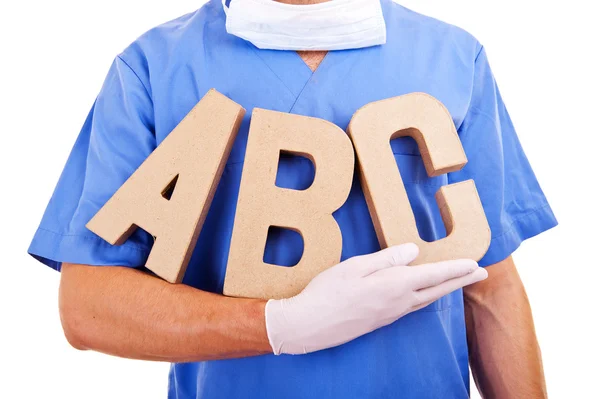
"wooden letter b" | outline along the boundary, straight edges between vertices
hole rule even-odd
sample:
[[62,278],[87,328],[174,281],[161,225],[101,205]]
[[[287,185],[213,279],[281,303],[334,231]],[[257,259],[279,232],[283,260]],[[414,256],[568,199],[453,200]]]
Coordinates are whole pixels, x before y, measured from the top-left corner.
[[[345,132],[335,125],[324,120],[260,109],[255,109],[252,117],[225,281],[224,295],[259,298],[280,298],[293,296],[301,291],[314,276],[341,261],[342,237],[339,227],[332,215],[346,200],[350,191],[354,168],[354,155],[351,142]],[[264,263],[263,258],[269,226],[275,226],[294,230],[302,235],[304,242],[304,251],[300,261],[295,267],[283,267]],[[281,150],[310,158],[315,167],[314,183],[307,189],[302,191],[276,187],[275,182]]]

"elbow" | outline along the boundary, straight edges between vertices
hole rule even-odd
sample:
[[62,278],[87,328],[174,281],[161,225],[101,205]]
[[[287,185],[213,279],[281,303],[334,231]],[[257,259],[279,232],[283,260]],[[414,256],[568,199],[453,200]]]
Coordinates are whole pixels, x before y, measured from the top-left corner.
[[72,347],[78,350],[90,350],[113,354],[120,343],[116,337],[116,320],[123,320],[115,310],[115,302],[106,299],[112,297],[106,293],[110,291],[112,282],[116,281],[115,272],[116,268],[98,268],[82,265],[63,263],[59,291],[59,308],[60,318],[65,338]]
[[62,300],[59,306],[61,323],[65,337],[69,344],[74,348],[78,350],[86,350],[90,349],[88,344],[86,341],[85,323],[82,323],[82,317],[78,314],[79,312],[71,306],[64,304]]
[[65,337],[69,344],[76,349],[81,350],[91,349],[89,341],[90,318],[86,316],[86,311],[88,305],[85,300],[86,296],[82,295],[82,286],[85,286],[85,281],[80,278],[77,274],[78,267],[65,264],[61,274],[61,280],[59,290],[59,311],[61,323]]

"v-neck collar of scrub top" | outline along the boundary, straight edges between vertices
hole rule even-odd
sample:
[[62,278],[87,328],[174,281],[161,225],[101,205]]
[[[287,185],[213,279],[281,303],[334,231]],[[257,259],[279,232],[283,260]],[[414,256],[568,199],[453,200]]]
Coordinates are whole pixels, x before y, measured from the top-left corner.
[[259,49],[249,42],[246,43],[256,55],[271,71],[294,96],[300,95],[304,87],[316,76],[321,75],[324,69],[327,69],[328,64],[331,66],[330,60],[334,54],[331,50],[328,52],[314,72],[310,68],[296,51],[268,50],[263,50]]
[[327,80],[334,77],[338,79],[349,71],[359,53],[366,49],[337,50],[328,52],[314,72],[308,66],[297,52],[293,51],[269,50],[262,50],[257,48],[249,42],[246,42],[256,56],[262,60],[266,66],[276,77],[295,99],[294,103],[288,111],[293,113],[295,105],[305,92],[314,90],[316,85],[321,81]]

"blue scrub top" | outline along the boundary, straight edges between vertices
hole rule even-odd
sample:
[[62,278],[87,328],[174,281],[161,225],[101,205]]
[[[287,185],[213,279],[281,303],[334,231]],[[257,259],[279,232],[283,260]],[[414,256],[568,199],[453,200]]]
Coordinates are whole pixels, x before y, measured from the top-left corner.
[[[427,92],[443,102],[453,117],[469,161],[462,171],[431,178],[427,176],[416,143],[410,137],[393,140],[391,145],[424,240],[444,238],[445,230],[433,195],[442,185],[474,178],[492,231],[491,247],[480,263],[483,267],[504,260],[525,240],[557,224],[522,149],[491,72],[485,52],[477,40],[463,30],[409,10],[389,0],[382,0],[387,29],[387,44],[365,49],[329,52],[314,74],[295,52],[262,50],[225,32],[225,19],[220,0],[213,0],[198,11],[148,31],[117,57],[77,140],[29,250],[38,260],[59,271],[62,262],[96,265],[143,267],[153,240],[140,229],[122,246],[111,246],[84,227],[90,219],[206,93],[212,87],[243,106],[247,111],[183,282],[210,292],[222,292],[251,113],[257,107],[326,119],[345,129],[355,111],[370,102],[413,92]],[[468,398],[469,375],[462,291],[458,290],[423,309],[342,346],[302,356],[267,356],[172,365],[169,379],[169,398]],[[380,250],[360,184],[356,177],[348,201],[334,214],[343,234],[343,259]],[[278,264],[294,264],[302,252],[301,238],[285,230],[269,235],[265,260]],[[277,184],[288,188],[306,188],[315,174],[312,164],[305,158],[282,157]]]

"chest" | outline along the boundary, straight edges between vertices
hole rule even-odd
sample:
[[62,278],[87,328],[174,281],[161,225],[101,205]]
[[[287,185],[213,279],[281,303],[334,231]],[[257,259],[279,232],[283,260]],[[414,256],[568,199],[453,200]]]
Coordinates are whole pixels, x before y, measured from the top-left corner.
[[[313,63],[320,62],[314,72],[306,62],[306,57],[295,52],[260,50],[246,46],[242,49],[236,48],[221,52],[212,57],[197,55],[181,60],[154,74],[161,77],[152,82],[155,111],[155,129],[158,145],[165,138],[209,89],[213,87],[247,109],[228,163],[243,162],[252,112],[256,108],[260,108],[309,116],[328,120],[345,130],[353,114],[360,108],[368,103],[413,92],[425,92],[439,99],[449,110],[457,127],[461,124],[469,104],[471,89],[470,72],[464,69],[464,64],[450,60],[437,60],[435,54],[430,54],[430,62],[422,63],[423,55],[410,54],[411,48],[376,47],[357,50],[334,51],[315,56]],[[399,140],[392,144],[396,153],[417,154],[416,142],[409,140]]]

